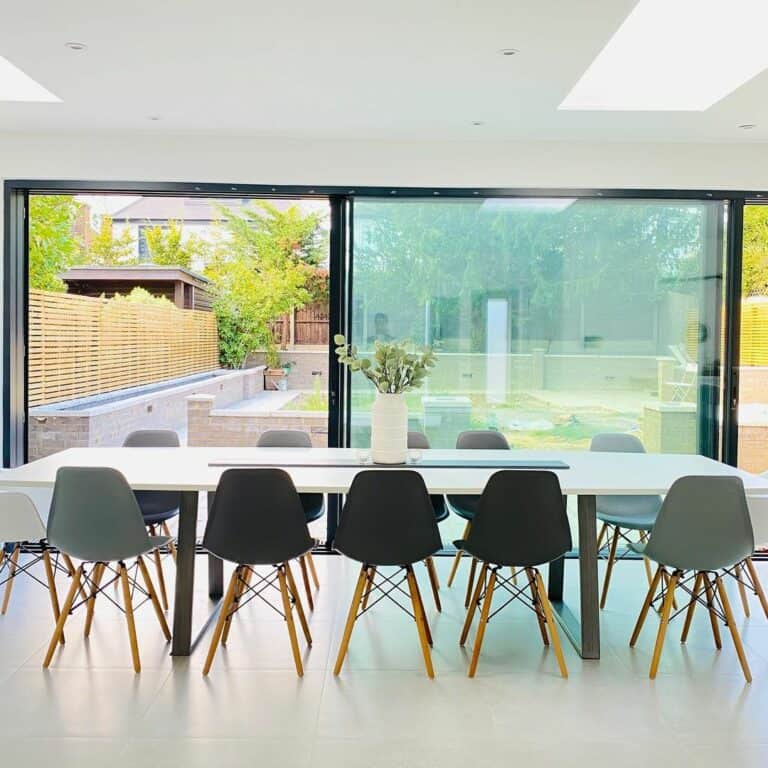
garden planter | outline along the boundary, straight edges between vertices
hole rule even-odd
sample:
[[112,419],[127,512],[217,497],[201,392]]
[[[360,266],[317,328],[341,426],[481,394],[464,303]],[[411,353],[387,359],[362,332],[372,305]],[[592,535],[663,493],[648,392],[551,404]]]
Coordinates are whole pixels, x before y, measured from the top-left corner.
[[408,412],[404,394],[386,394],[377,392],[371,415],[371,456],[374,463],[381,464],[404,464],[407,459]]
[[264,390],[287,390],[287,377],[288,375],[284,368],[266,368],[264,375]]

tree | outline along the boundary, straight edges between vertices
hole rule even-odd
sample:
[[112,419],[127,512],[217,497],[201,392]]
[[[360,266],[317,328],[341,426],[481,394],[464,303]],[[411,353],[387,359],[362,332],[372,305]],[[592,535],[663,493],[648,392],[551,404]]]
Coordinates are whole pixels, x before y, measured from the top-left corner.
[[758,205],[752,205],[744,207],[742,282],[744,295],[768,295],[768,206]]
[[29,222],[29,258],[30,286],[34,289],[53,291],[66,291],[66,286],[58,276],[77,260],[82,248],[75,234],[74,225],[82,207],[71,195],[31,195],[30,199]]
[[113,266],[135,264],[137,260],[134,247],[135,241],[128,230],[123,231],[119,237],[114,236],[112,217],[106,215],[101,217],[98,233],[91,241],[84,255],[84,262],[94,265],[103,266]]
[[210,244],[195,234],[183,237],[183,221],[168,220],[167,226],[153,226],[145,229],[145,235],[148,251],[153,264],[162,265],[177,266],[189,269],[195,264],[206,264],[210,254]]

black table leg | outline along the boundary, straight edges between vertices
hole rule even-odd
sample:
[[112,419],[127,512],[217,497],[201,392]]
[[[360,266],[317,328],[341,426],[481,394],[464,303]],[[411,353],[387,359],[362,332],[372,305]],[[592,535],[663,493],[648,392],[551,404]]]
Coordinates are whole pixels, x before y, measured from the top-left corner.
[[600,635],[598,585],[596,500],[594,495],[583,495],[578,497],[579,549],[580,593],[581,611],[581,657],[587,659],[600,659]]
[[198,495],[197,491],[184,491],[181,495],[181,500],[178,533],[172,645],[171,656],[189,656],[191,648],[193,596],[197,529]]
[[[211,599],[218,600],[222,598],[224,589],[223,564],[223,560],[210,553],[208,555],[208,582],[209,596]],[[207,495],[207,507],[209,516],[215,493],[209,492]]]

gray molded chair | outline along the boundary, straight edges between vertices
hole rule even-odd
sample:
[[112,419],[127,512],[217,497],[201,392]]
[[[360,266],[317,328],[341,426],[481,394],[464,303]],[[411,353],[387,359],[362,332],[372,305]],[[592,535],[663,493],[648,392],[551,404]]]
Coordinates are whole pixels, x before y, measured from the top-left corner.
[[[75,608],[86,606],[85,637],[90,634],[96,597],[118,581],[122,585],[123,603],[135,672],[141,670],[134,618],[134,598],[137,594],[151,601],[164,636],[170,642],[171,636],[163,612],[143,557],[159,547],[168,545],[168,536],[149,536],[134,494],[122,474],[111,468],[62,467],[58,470],[47,528],[47,537],[50,545],[81,561],[74,574],[43,663],[44,669],[49,666],[67,620]],[[143,588],[138,582],[139,571],[144,583]],[[126,561],[135,559],[135,563],[128,567]],[[76,606],[75,601],[79,594],[81,599]]]
[[[474,677],[487,624],[490,618],[514,600],[519,600],[535,613],[543,642],[548,646],[551,639],[562,677],[568,676],[554,615],[538,566],[559,559],[572,548],[571,532],[557,474],[547,471],[501,470],[490,477],[478,504],[471,531],[466,539],[455,542],[456,546],[481,562],[482,566],[467,613],[459,643],[464,647],[477,607],[481,612],[468,675]],[[499,587],[506,592],[503,603],[491,614],[493,595]],[[518,588],[513,579],[515,571],[527,577],[530,598],[525,593],[525,587]],[[514,574],[504,578],[503,567],[510,567]]]
[[[261,434],[257,443],[257,447],[294,448],[312,448],[311,438],[305,431],[284,429],[282,430],[268,430]],[[319,589],[319,581],[311,551],[298,559],[310,611],[314,609],[312,590],[310,586],[308,569],[316,589]],[[299,497],[303,507],[307,524],[322,518],[325,510],[324,495],[301,493]]]
[[[335,675],[340,674],[356,620],[383,599],[388,599],[411,616],[416,623],[427,675],[434,678],[430,649],[432,637],[413,567],[414,563],[423,561],[435,554],[442,546],[433,508],[423,478],[412,470],[388,469],[362,471],[355,476],[346,498],[334,543],[336,548],[346,556],[362,564],[348,614],[334,670]],[[409,595],[412,612],[396,599],[401,594]],[[370,582],[370,574],[373,568],[379,569],[380,581],[373,586]],[[375,591],[376,598],[372,604],[367,603],[366,588]],[[385,567],[395,567],[395,574],[383,575],[380,570]],[[401,586],[407,583],[407,591]]]
[[[459,433],[456,443],[456,449],[497,450],[509,450],[511,446],[502,433],[494,430],[472,430]],[[470,534],[472,522],[481,497],[476,495],[447,495],[448,506],[453,512],[467,521],[461,539],[466,540]],[[471,563],[465,598],[465,607],[469,607],[477,564],[477,560],[473,558]],[[452,586],[461,558],[465,552],[458,550],[454,558],[447,582],[448,587]]]
[[[617,556],[617,550],[620,539],[628,544],[630,540],[628,533],[632,531],[637,532],[641,542],[646,539],[648,532],[652,530],[654,524],[662,503],[661,497],[657,495],[647,495],[627,496],[618,495],[614,496],[596,496],[596,517],[602,523],[597,543],[598,552],[607,547],[607,562],[601,594],[600,605],[601,609],[605,607],[613,569],[617,559],[622,559],[625,555]],[[645,453],[645,449],[641,441],[634,435],[623,433],[604,433],[593,436],[589,450],[597,452]],[[649,585],[652,578],[650,564],[645,560],[646,573]]]
[[635,646],[650,607],[655,603],[661,603],[660,622],[649,673],[651,680],[656,676],[676,592],[681,590],[690,597],[687,608],[680,642],[686,641],[696,605],[700,604],[708,610],[715,645],[719,650],[721,643],[718,620],[722,620],[730,631],[745,679],[751,683],[751,675],[722,577],[724,573],[750,556],[754,548],[754,537],[742,481],[739,477],[717,476],[686,476],[675,481],[665,498],[653,529],[646,543],[631,544],[634,550],[640,552],[658,564],[630,641],[630,647]]
[[[293,616],[296,611],[308,645],[313,643],[289,563],[305,555],[315,544],[307,529],[302,503],[290,477],[284,470],[270,468],[258,469],[227,469],[220,478],[207,523],[203,543],[207,550],[222,559],[236,564],[222,604],[203,671],[204,676],[208,674],[220,642],[226,645],[234,614],[254,598],[261,599],[282,615],[286,622],[297,675],[304,675]],[[275,587],[281,596],[281,606],[275,606],[269,600]],[[270,566],[270,571],[264,576],[255,571],[257,566]]]
[[[180,501],[180,493],[173,491],[134,491],[135,495],[150,535],[154,536],[160,531],[169,538],[168,547],[174,561],[176,560],[176,552],[168,521],[179,515]],[[179,435],[174,430],[154,430],[147,429],[131,432],[123,442],[123,447],[180,447]],[[159,594],[164,610],[168,610],[169,606],[160,550],[154,550],[153,557],[157,574]]]

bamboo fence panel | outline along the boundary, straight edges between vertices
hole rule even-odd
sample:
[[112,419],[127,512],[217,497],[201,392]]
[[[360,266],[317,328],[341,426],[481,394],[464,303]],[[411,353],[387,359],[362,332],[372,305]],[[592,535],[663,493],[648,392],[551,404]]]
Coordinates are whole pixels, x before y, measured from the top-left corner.
[[28,400],[30,407],[166,380],[218,368],[218,338],[215,317],[211,312],[118,302],[63,293],[31,290],[29,305]]

